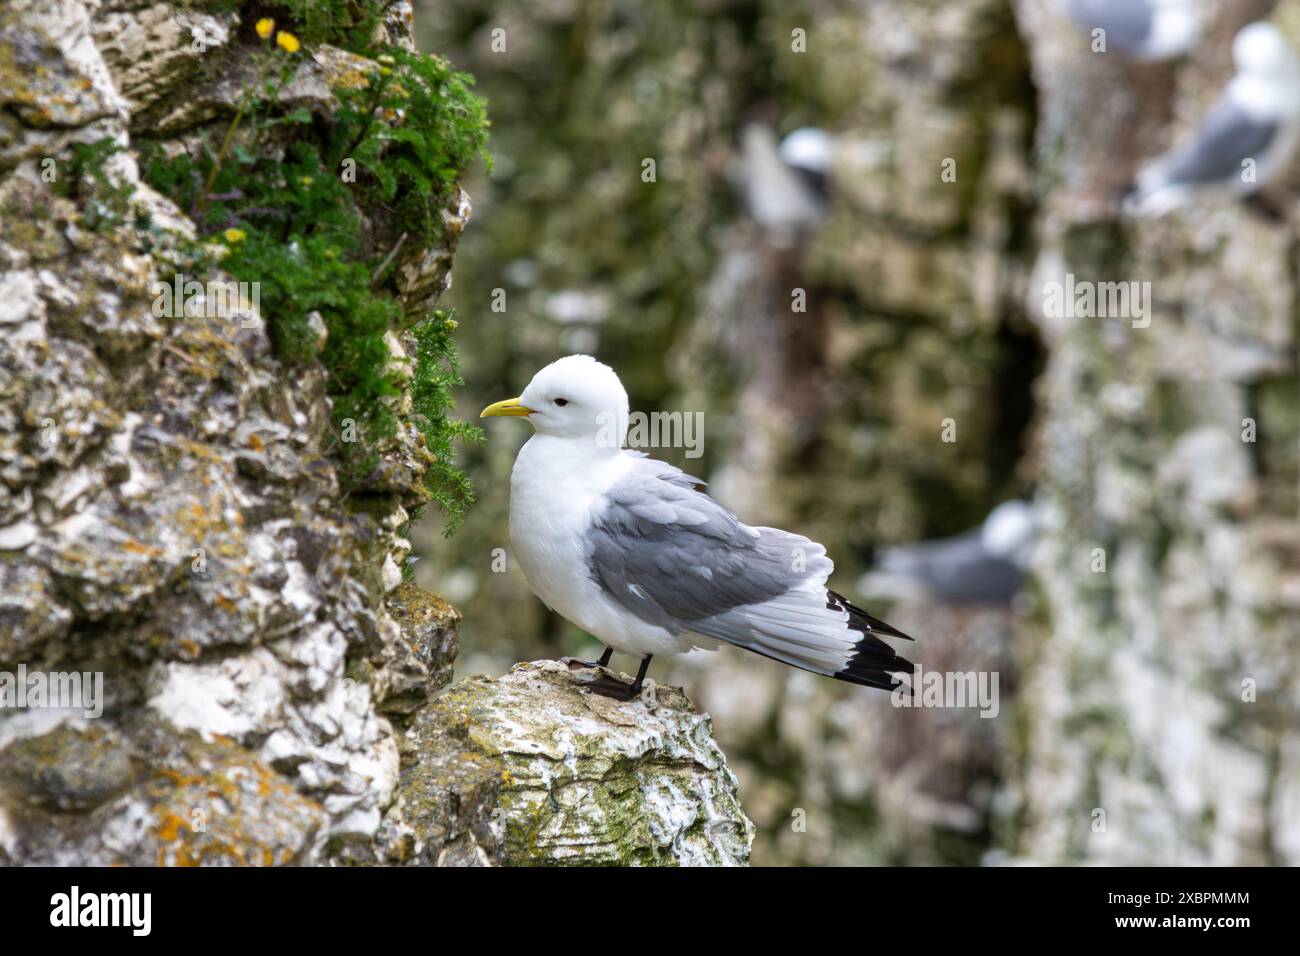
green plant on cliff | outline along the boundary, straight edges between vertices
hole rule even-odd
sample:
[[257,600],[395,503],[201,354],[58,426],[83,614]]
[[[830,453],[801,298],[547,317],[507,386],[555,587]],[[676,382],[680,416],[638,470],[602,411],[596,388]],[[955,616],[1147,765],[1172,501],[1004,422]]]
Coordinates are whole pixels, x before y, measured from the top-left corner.
[[305,43],[312,45],[327,42],[355,52],[365,52],[375,28],[383,19],[385,3],[380,0],[282,0],[280,7],[288,10],[291,22],[295,25]]
[[452,452],[457,442],[481,442],[484,434],[478,427],[447,415],[453,404],[452,388],[465,384],[459,374],[452,336],[457,326],[451,310],[439,310],[427,321],[415,327],[413,334],[416,341],[415,372],[411,388],[413,416],[425,437],[435,461],[426,475],[426,485],[435,504],[449,516],[448,533],[453,533],[458,528],[463,513],[462,502],[472,500],[473,488],[468,476],[453,465]]
[[[483,146],[486,118],[482,102],[472,95],[469,76],[452,70],[445,61],[394,48],[381,55],[380,77],[363,89],[339,89],[335,91],[345,107],[338,113],[335,140],[343,145],[338,160],[351,159],[371,177],[369,187],[385,207],[391,228],[417,242],[437,241],[442,225],[428,197],[444,196],[477,155],[491,165]],[[384,117],[402,116],[400,124],[384,122]],[[427,135],[429,130],[438,130],[438,136]]]
[[[219,243],[219,266],[238,280],[260,282],[261,309],[280,358],[287,363],[321,362],[327,371],[335,441],[331,450],[340,458],[346,490],[360,491],[402,423],[398,402],[404,370],[395,364],[385,336],[408,328],[417,343],[409,419],[423,434],[434,460],[424,479],[432,501],[449,516],[448,532],[457,528],[474,495],[469,478],[452,462],[455,443],[481,440],[480,430],[449,418],[451,388],[459,383],[449,315],[409,315],[381,285],[397,247],[424,248],[443,239],[441,210],[452,200],[454,183],[477,156],[489,161],[485,148],[487,124],[483,103],[469,91],[472,80],[436,57],[367,45],[381,8],[377,0],[313,2],[289,2],[291,29],[280,29],[267,17],[257,23],[263,71],[240,99],[235,118],[185,152],[167,157],[160,147],[143,147],[146,179],[190,212],[209,251]],[[298,69],[299,31],[308,43],[329,40],[370,58],[372,64],[350,83],[333,91],[340,106],[327,118],[277,104],[278,93]],[[379,221],[398,238],[387,253],[366,253],[362,239],[368,221]],[[315,324],[318,315],[328,333],[322,348]]]

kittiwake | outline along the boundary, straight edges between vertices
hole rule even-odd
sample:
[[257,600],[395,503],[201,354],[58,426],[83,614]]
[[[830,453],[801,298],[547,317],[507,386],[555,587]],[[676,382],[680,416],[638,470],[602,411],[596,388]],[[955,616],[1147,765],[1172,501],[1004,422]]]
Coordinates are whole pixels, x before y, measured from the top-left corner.
[[1300,139],[1300,63],[1279,30],[1265,23],[1253,23],[1237,33],[1232,50],[1237,73],[1211,107],[1190,140],[1158,158],[1139,173],[1134,192],[1126,202],[1126,208],[1139,215],[1161,215],[1187,202],[1197,190],[1218,189],[1240,197],[1252,194],[1286,171]]
[[1010,602],[1020,587],[1037,536],[1038,524],[1035,511],[1029,503],[1017,500],[1002,503],[991,511],[980,528],[948,538],[893,547],[883,553],[874,571],[865,576],[860,586],[864,591],[892,597],[929,597],[953,604],[1004,604]]
[[744,197],[751,216],[770,233],[778,244],[790,246],[797,238],[817,228],[825,217],[827,200],[826,187],[834,143],[830,134],[815,128],[802,128],[793,132],[778,144],[773,130],[761,122],[751,122],[744,128],[741,138],[741,174]]
[[1060,0],[1060,5],[1067,16],[1094,39],[1103,42],[1105,51],[1116,50],[1132,59],[1148,61],[1168,59],[1185,54],[1199,40],[1204,13],[1204,0]]
[[628,396],[615,371],[586,355],[571,355],[540,370],[519,397],[489,405],[481,416],[526,416],[536,431],[518,453],[511,477],[509,527],[513,555],[533,592],[548,606],[607,646],[599,663],[578,662],[587,667],[606,666],[614,650],[642,658],[633,685],[602,676],[590,686],[604,694],[627,700],[639,693],[652,656],[729,643],[801,669],[888,691],[900,686],[894,675],[913,672],[913,664],[897,656],[881,635],[912,639],[826,587],[834,565],[823,547],[803,536],[767,527],[751,527],[699,489],[703,483],[668,464],[623,448],[629,421]]

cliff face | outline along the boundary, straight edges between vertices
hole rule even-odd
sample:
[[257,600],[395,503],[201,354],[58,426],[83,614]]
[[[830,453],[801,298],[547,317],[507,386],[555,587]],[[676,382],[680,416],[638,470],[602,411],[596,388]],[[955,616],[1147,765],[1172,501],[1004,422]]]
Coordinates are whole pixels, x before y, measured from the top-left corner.
[[[190,133],[198,123],[232,116],[231,105],[185,115],[198,100],[221,104],[225,69],[235,57],[236,12],[201,13],[155,4],[10,3],[3,15],[4,119],[0,243],[7,294],[3,345],[4,614],[0,628],[0,656],[6,670],[103,672],[105,718],[94,722],[74,718],[42,737],[47,711],[4,721],[6,775],[34,789],[5,808],[5,848],[14,861],[163,862],[304,862],[319,858],[327,842],[372,836],[397,780],[399,754],[383,708],[403,669],[421,671],[419,641],[384,604],[407,546],[393,532],[406,522],[401,494],[390,495],[371,515],[346,509],[335,462],[325,452],[329,416],[323,368],[307,366],[290,378],[275,357],[262,315],[159,317],[154,280],[170,277],[165,250],[194,229],[180,209],[141,182],[131,145],[135,136]],[[77,148],[108,140],[121,148],[101,169],[122,209],[107,217],[60,178],[94,174],[59,165]],[[348,665],[372,665],[381,680],[349,679]],[[195,75],[215,77],[197,91],[185,88]],[[191,29],[208,39],[196,52]]]
[[[59,2],[16,0],[0,14],[0,673],[86,676],[86,692],[71,707],[0,710],[0,859],[14,863],[168,864],[456,861],[461,782],[443,783],[449,804],[420,810],[424,832],[409,853],[388,850],[391,835],[408,827],[393,802],[403,784],[403,761],[460,761],[430,696],[450,681],[460,615],[403,579],[412,512],[445,490],[426,479],[441,466],[430,450],[441,422],[419,411],[439,367],[422,365],[452,324],[441,315],[424,319],[448,284],[450,261],[470,206],[455,181],[439,181],[424,199],[417,178],[388,193],[379,161],[370,192],[317,193],[336,170],[284,183],[285,215],[248,207],[224,230],[216,211],[233,210],[259,183],[221,184],[230,164],[302,162],[320,131],[341,129],[364,165],[372,115],[399,128],[435,117],[409,145],[421,161],[451,177],[471,107],[438,112],[456,81],[432,82],[428,98],[387,110],[382,77],[396,70],[407,87],[428,75],[412,65],[409,3],[375,4],[359,41],[354,23],[335,25],[339,44],[387,53],[376,59],[324,41],[289,21],[263,34],[236,3]],[[294,313],[318,283],[282,289],[317,252],[321,278],[362,293],[341,309]],[[683,715],[664,729],[689,736],[722,786],[726,769],[695,718]],[[339,209],[356,248],[322,246]],[[343,360],[372,361],[377,406],[355,400],[371,381]],[[367,456],[350,445],[349,428],[375,424]],[[289,239],[261,247],[260,221]],[[374,91],[367,109],[348,111],[355,90]],[[208,161],[209,179],[170,163]],[[611,754],[634,770],[642,753]],[[370,306],[388,302],[377,329]],[[298,207],[320,220],[293,222]],[[743,860],[743,838],[727,852]]]
[[[1228,52],[1235,31],[1274,5],[1248,2],[1216,4],[1204,53],[1185,63],[1137,68],[1089,53],[1034,0],[1017,6],[1032,52],[1042,105],[1037,151],[1043,157],[1040,249],[1028,295],[1051,355],[1037,392],[1045,410],[1040,439],[1042,502],[1050,531],[1034,568],[1046,613],[1027,628],[1024,709],[1027,732],[1018,787],[1023,828],[1014,850],[1036,859],[1118,863],[1295,864],[1299,859],[1296,679],[1300,558],[1296,551],[1300,384],[1297,374],[1297,229],[1292,195],[1281,222],[1240,203],[1206,201],[1189,213],[1155,221],[1120,222],[1114,215],[1114,184],[1133,173],[1137,152],[1184,134],[1231,74]],[[1150,310],[1136,320],[1060,320],[1043,309],[1043,288],[1071,274],[1078,280],[1149,282]],[[1283,1],[1272,20],[1300,43],[1300,5]]]

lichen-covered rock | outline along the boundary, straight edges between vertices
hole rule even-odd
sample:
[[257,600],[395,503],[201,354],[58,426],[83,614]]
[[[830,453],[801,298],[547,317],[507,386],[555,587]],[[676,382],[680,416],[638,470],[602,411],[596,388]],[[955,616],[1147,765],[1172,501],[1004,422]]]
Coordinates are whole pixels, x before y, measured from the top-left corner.
[[240,865],[278,865],[310,862],[318,851],[328,825],[328,815],[318,804],[296,792],[282,777],[227,738],[206,741],[151,720],[126,729],[95,726],[79,721],[67,721],[46,733],[17,740],[0,752],[0,861],[37,865],[145,866]]
[[435,693],[451,682],[454,661],[458,650],[459,612],[447,603],[412,584],[402,583],[389,594],[386,601],[388,612],[400,631],[400,639],[384,642],[380,664],[372,681],[378,707],[384,714],[410,716]]
[[503,677],[471,676],[447,690],[412,723],[407,739],[412,748],[386,827],[408,836],[404,848],[413,862],[444,864],[554,865],[558,864],[733,865],[747,864],[754,828],[739,806],[736,781],[713,737],[710,717],[697,713],[679,689],[658,685],[634,702],[619,703],[582,689],[591,672],[571,670],[562,662],[544,661],[518,665]]
[[[354,501],[343,499],[324,367],[307,362],[288,375],[256,304],[240,300],[214,317],[159,306],[156,282],[171,283],[197,230],[185,211],[140,181],[135,139],[146,136],[170,154],[208,123],[229,123],[268,52],[248,44],[250,7],[127,0],[53,3],[17,0],[0,10],[0,667],[102,671],[106,711],[89,729],[59,713],[0,712],[0,848],[13,863],[317,863],[373,838],[398,780],[398,734],[385,715],[407,718],[450,678],[459,615],[437,599],[401,584],[409,511],[429,498],[422,479],[431,458],[418,431],[405,426],[386,444],[378,474]],[[332,91],[376,71],[376,62],[321,43],[299,57],[278,102],[328,119],[339,104]],[[449,226],[435,249],[408,243],[402,255],[427,263],[406,278],[425,309],[446,285],[451,256],[470,205],[458,190],[436,214]],[[380,30],[410,50],[410,4],[394,0]]]
[[[133,114],[138,114],[187,83],[205,66],[205,58],[226,45],[239,21],[237,14],[232,10],[207,12],[166,3],[141,3],[130,0],[105,0],[95,20],[95,41],[115,79],[116,84]],[[139,55],[146,49],[149,55]]]

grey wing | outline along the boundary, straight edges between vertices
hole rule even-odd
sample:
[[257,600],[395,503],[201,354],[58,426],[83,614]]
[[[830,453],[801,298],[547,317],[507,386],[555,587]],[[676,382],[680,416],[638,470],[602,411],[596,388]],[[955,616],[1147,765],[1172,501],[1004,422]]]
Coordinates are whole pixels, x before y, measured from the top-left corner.
[[1147,0],[1063,0],[1066,14],[1082,29],[1090,32],[1096,29],[1104,30],[1107,43],[1121,50],[1134,53],[1142,51],[1151,34],[1153,11]]
[[787,592],[812,576],[823,581],[833,568],[822,547],[802,537],[773,529],[748,528],[725,508],[692,486],[696,480],[661,462],[645,459],[607,494],[606,506],[590,527],[590,569],[593,579],[627,610],[674,633],[689,629],[690,622],[714,617],[742,605],[757,604]]
[[853,683],[886,689],[897,687],[896,673],[913,671],[913,664],[897,656],[878,635],[907,636],[824,587],[833,566],[823,547],[804,537],[775,529],[748,527],[715,501],[692,487],[694,480],[663,463],[645,459],[607,494],[605,505],[588,530],[592,579],[627,611],[674,634],[690,632],[722,640],[791,665]]
[[882,570],[903,575],[920,583],[934,596],[953,603],[1009,602],[1016,593],[1024,574],[1011,560],[988,553],[978,531],[947,539],[891,549],[881,562]]
[[1225,95],[1214,104],[1206,115],[1193,140],[1169,154],[1158,163],[1160,174],[1167,184],[1201,185],[1232,179],[1242,174],[1242,162],[1250,158],[1259,163],[1277,135],[1279,124],[1272,121],[1254,119],[1231,98]]

